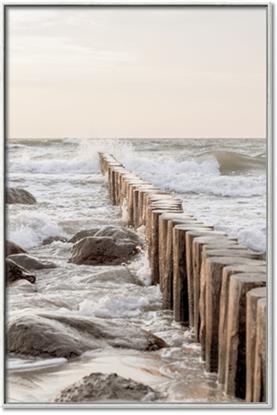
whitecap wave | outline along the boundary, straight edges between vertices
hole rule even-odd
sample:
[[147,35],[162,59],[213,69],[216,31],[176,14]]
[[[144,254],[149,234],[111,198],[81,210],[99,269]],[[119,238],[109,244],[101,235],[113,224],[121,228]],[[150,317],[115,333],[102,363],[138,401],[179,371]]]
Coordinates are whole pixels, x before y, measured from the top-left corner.
[[135,159],[131,158],[130,161],[126,159],[124,164],[129,168],[138,173],[142,177],[157,186],[162,188],[182,194],[189,193],[205,194],[219,196],[248,197],[256,195],[264,195],[266,187],[266,178],[265,174],[245,176],[247,175],[225,176],[220,174],[219,165],[216,159],[211,159],[200,161],[191,160],[179,162],[172,160],[155,160],[140,158]]

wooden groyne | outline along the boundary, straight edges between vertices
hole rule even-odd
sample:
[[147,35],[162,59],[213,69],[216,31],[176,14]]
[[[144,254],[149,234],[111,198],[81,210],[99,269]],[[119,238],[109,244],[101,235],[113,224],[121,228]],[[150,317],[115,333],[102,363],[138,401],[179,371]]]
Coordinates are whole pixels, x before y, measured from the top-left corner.
[[151,272],[151,283],[160,285],[164,307],[172,310],[175,320],[192,330],[195,341],[201,344],[202,356],[207,371],[217,373],[219,386],[229,395],[234,396],[249,402],[267,402],[267,358],[266,265],[263,254],[252,251],[240,245],[236,239],[228,237],[225,233],[214,230],[212,226],[206,225],[185,211],[183,203],[173,195],[156,187],[129,171],[111,155],[106,153],[99,153],[101,172],[106,176],[110,199],[113,204],[121,207],[123,213],[127,218],[128,225],[134,228],[145,227],[146,246]]

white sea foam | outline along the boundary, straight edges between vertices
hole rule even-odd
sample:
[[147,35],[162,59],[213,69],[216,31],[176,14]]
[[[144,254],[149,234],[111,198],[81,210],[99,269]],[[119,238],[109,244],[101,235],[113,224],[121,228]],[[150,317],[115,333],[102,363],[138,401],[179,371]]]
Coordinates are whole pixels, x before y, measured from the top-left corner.
[[229,175],[225,176],[220,174],[220,170],[223,166],[220,165],[218,159],[222,161],[227,159],[229,164],[231,156],[236,160],[236,166],[240,160],[245,168],[246,159],[249,165],[252,160],[251,169],[255,163],[255,158],[243,157],[238,154],[229,152],[221,152],[219,157],[218,152],[205,154],[200,157],[194,157],[188,156],[188,160],[178,160],[174,157],[167,155],[156,155],[150,156],[141,152],[136,151],[131,141],[103,140],[104,141],[85,140],[81,140],[78,149],[78,158],[82,158],[86,159],[88,153],[92,157],[98,158],[98,152],[107,152],[112,154],[129,169],[137,173],[143,178],[151,182],[156,185],[178,193],[199,193],[219,196],[236,197],[249,197],[255,195],[260,195],[265,193],[266,176],[260,170],[260,160],[257,160],[257,167],[260,173],[256,175],[248,175],[244,173],[243,175]]
[[242,176],[238,175],[234,176],[224,176],[220,175],[219,166],[216,159],[210,159],[202,161],[194,161],[192,160],[179,162],[175,160],[152,160],[138,157],[135,161],[132,156],[129,160],[125,157],[125,166],[136,172],[142,177],[157,186],[179,193],[199,193],[219,196],[246,197],[264,194],[265,190],[266,176],[262,174],[257,176]]
[[264,252],[266,249],[266,233],[264,229],[263,230],[255,229],[254,230],[250,229],[246,229],[239,232],[238,233],[238,239],[241,244],[246,246],[254,250]]
[[[220,150],[218,142],[213,144],[209,141],[193,140],[188,146],[189,140],[183,142],[179,141],[173,144],[173,150],[170,142],[141,141],[139,145],[131,140],[95,140],[71,138],[60,142],[47,148],[52,153],[52,157],[47,155],[42,159],[34,159],[39,154],[37,150],[44,151],[40,146],[35,147],[36,151],[30,146],[26,149],[22,148],[20,156],[11,159],[9,163],[11,172],[30,173],[44,175],[48,174],[60,176],[63,182],[61,189],[69,193],[78,191],[78,182],[82,183],[79,175],[85,175],[86,182],[90,174],[99,173],[98,152],[106,152],[111,153],[129,169],[158,187],[176,193],[184,199],[187,206],[193,205],[192,213],[199,217],[204,216],[208,223],[214,222],[218,226],[229,230],[249,247],[265,248],[265,233],[259,224],[255,226],[255,232],[246,233],[249,227],[248,212],[252,205],[253,197],[264,200],[266,192],[266,175],[262,168],[262,163],[259,156],[253,157],[249,152],[249,146],[243,141],[241,145],[230,143],[224,141]],[[223,197],[232,201],[240,198],[245,201],[230,212],[226,208],[226,204],[222,203]],[[137,274],[145,283],[149,283],[147,264],[140,264]],[[238,173],[226,175],[221,174],[221,170],[232,171],[234,166]],[[254,143],[253,154],[261,154],[260,147]],[[76,185],[73,190],[71,182],[66,179],[70,177],[76,178]],[[234,222],[234,227],[225,226],[231,217]],[[220,205],[225,212],[223,216],[218,214]],[[196,195],[199,199],[190,200],[192,195]],[[257,213],[265,207],[257,206]],[[232,149],[234,145],[238,148],[237,152]],[[245,148],[249,153],[241,153]],[[215,212],[218,220],[214,220]],[[202,212],[196,207],[201,206]],[[250,165],[251,169],[247,170]]]
[[26,249],[31,248],[35,246],[40,244],[44,239],[50,236],[57,235],[64,236],[64,232],[62,228],[56,223],[47,214],[34,210],[29,211],[23,211],[16,214],[17,215],[8,214],[9,219],[8,228],[8,239],[18,244]]
[[101,299],[96,306],[95,301],[85,300],[80,304],[80,308],[79,310],[82,315],[94,315],[95,317],[106,318],[136,317],[140,315],[144,307],[149,306],[149,302],[147,298],[140,297],[118,298],[112,298],[109,296]]
[[132,262],[129,266],[130,271],[136,275],[139,279],[145,286],[149,286],[151,283],[151,269],[150,271],[149,261],[146,254],[143,251],[138,257],[138,258],[133,261]]

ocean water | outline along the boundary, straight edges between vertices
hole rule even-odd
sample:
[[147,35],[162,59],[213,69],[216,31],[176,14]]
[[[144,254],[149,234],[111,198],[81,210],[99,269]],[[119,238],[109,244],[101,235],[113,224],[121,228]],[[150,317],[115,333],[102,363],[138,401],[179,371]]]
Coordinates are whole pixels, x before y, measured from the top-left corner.
[[79,231],[103,224],[122,224],[120,209],[109,204],[105,181],[99,170],[98,151],[106,151],[112,153],[129,169],[163,189],[167,189],[182,199],[186,209],[205,222],[238,238],[242,244],[260,251],[266,251],[266,144],[264,140],[90,140],[77,139],[12,140],[7,143],[7,185],[22,187],[32,193],[39,202],[35,205],[7,205],[6,211],[8,239],[18,243],[36,257],[53,261],[59,266],[55,269],[36,271],[37,281],[35,287],[26,282],[17,284],[7,289],[7,321],[31,315],[39,324],[41,313],[49,315],[58,326],[61,316],[72,316],[84,321],[88,319],[100,319],[106,325],[112,320],[123,333],[126,324],[148,330],[165,339],[169,347],[155,352],[143,352],[131,349],[123,350],[108,346],[104,339],[100,346],[72,360],[13,355],[8,358],[7,396],[8,402],[51,402],[62,389],[89,373],[100,371],[107,373],[115,371],[120,374],[148,384],[163,392],[167,402],[231,402],[231,398],[225,397],[217,385],[215,376],[205,372],[200,357],[199,345],[192,343],[190,332],[173,321],[171,311],[162,310],[159,286],[149,286],[149,270],[145,252],[141,253],[128,267],[137,278],[133,282],[125,278],[116,267],[102,267],[80,266],[68,263],[72,244],[57,242],[47,245],[41,245],[44,238],[57,235],[69,238]]

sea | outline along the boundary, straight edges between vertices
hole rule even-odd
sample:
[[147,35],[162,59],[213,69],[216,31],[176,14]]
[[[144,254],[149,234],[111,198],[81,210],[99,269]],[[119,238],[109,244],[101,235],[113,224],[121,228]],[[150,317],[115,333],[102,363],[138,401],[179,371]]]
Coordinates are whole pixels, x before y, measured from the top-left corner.
[[124,225],[120,208],[110,204],[105,179],[100,172],[98,156],[99,151],[111,153],[129,169],[148,181],[182,199],[185,209],[204,222],[238,239],[241,244],[257,251],[266,252],[267,160],[266,141],[261,139],[87,139],[81,138],[41,139],[13,139],[6,142],[6,185],[10,187],[21,187],[32,193],[38,201],[36,205],[6,204],[6,238],[20,245],[35,257],[54,262],[58,268],[36,271],[37,280],[34,287],[29,282],[8,287],[6,291],[6,318],[8,324],[18,318],[31,316],[38,325],[42,315],[51,315],[51,319],[59,325],[61,316],[77,317],[80,321],[90,319],[101,319],[104,325],[113,321],[122,332],[127,324],[148,330],[166,341],[168,347],[153,352],[115,348],[105,343],[73,359],[57,358],[17,354],[7,354],[6,365],[6,403],[51,403],[61,390],[93,372],[116,373],[149,385],[162,394],[162,402],[179,403],[233,403],[238,401],[225,395],[217,383],[216,375],[206,372],[200,357],[200,345],[193,342],[191,332],[174,322],[171,311],[162,309],[160,286],[151,286],[147,255],[143,250],[127,267],[136,276],[138,283],[116,277],[112,269],[102,278],[104,267],[69,264],[72,243],[56,241],[48,245],[41,245],[45,238],[56,235],[69,239],[78,231],[108,224]]

